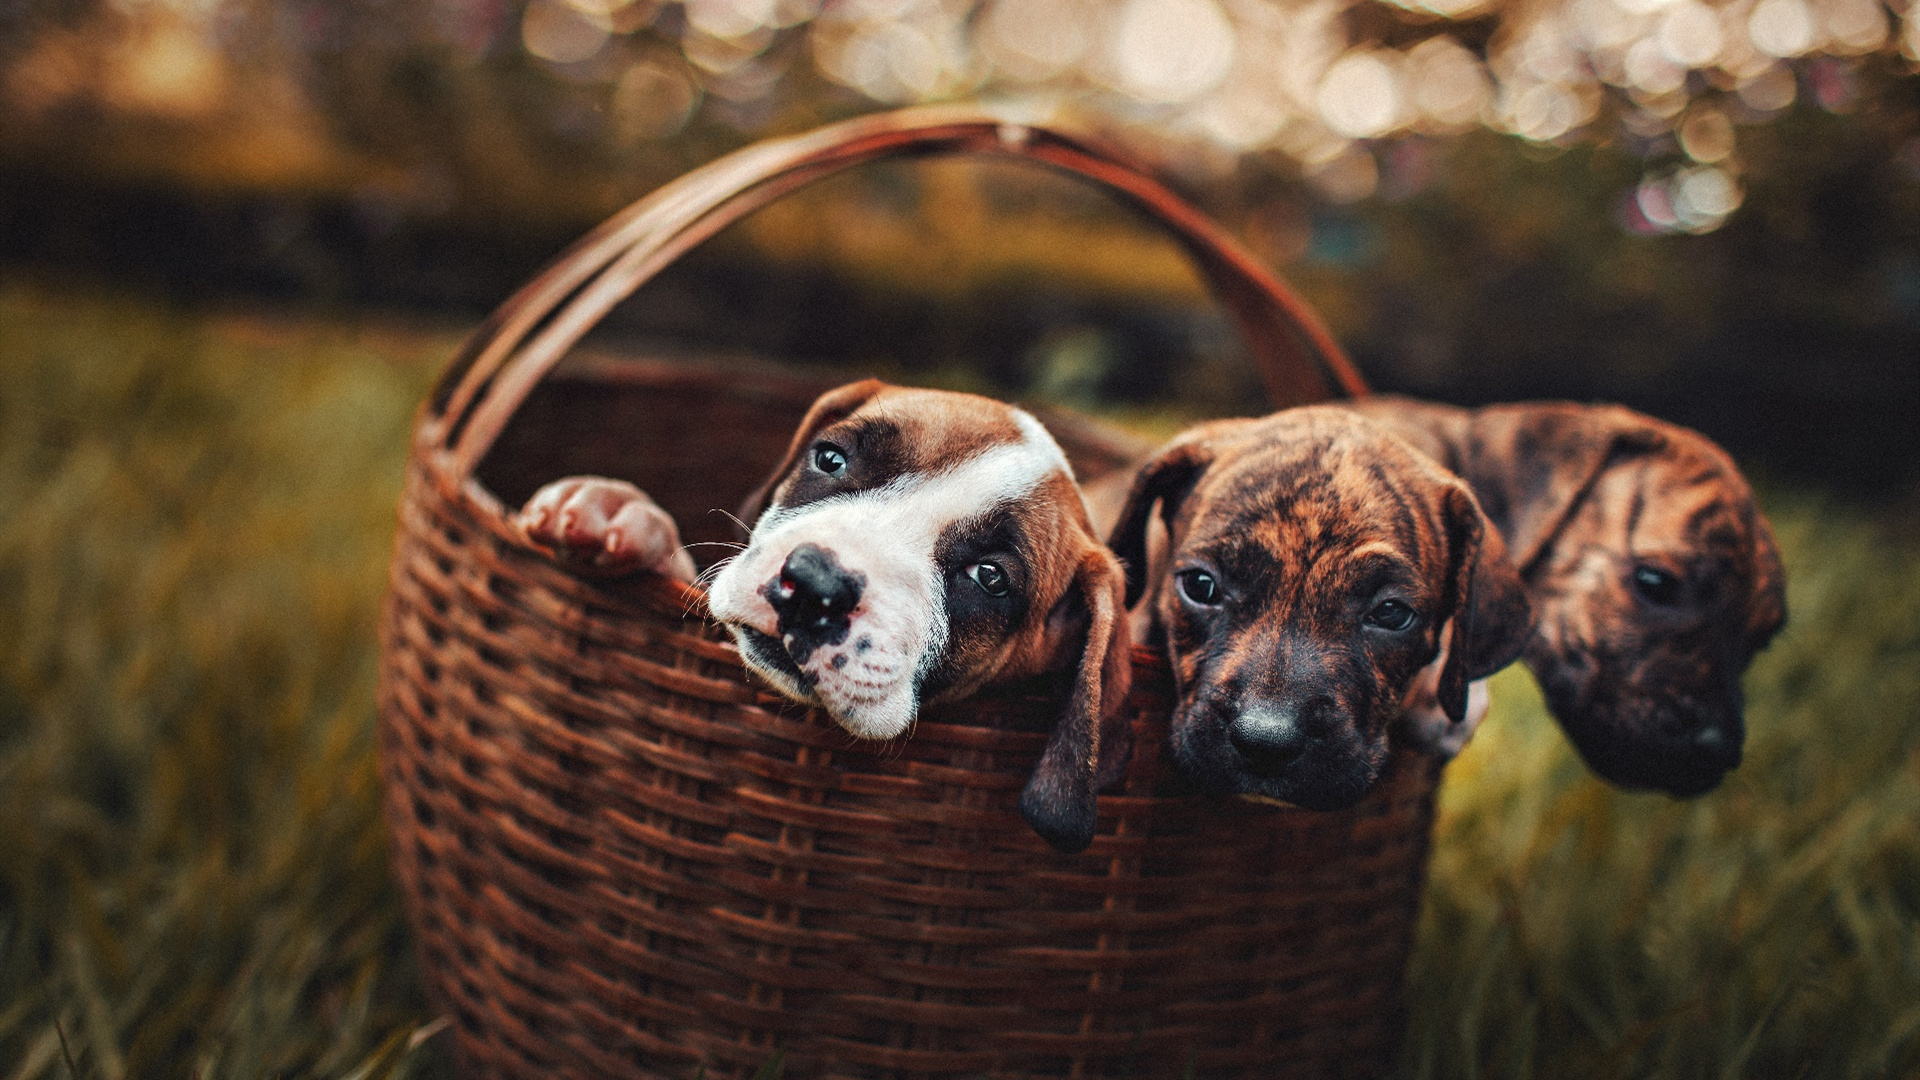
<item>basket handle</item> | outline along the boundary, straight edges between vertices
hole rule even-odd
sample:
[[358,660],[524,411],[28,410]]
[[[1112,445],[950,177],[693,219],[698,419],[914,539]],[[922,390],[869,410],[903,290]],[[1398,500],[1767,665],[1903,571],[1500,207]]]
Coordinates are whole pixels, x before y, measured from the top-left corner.
[[448,454],[451,474],[466,480],[535,385],[607,312],[687,251],[736,221],[786,194],[857,164],[891,156],[971,152],[1038,161],[1097,182],[1143,210],[1181,242],[1238,325],[1276,406],[1323,400],[1336,392],[1355,397],[1367,395],[1367,386],[1331,334],[1305,302],[1233,237],[1229,232],[1109,147],[1046,127],[1007,122],[970,107],[935,106],[864,116],[801,135],[758,142],[683,175],[604,221],[498,308],[465,344],[430,400],[421,435]]

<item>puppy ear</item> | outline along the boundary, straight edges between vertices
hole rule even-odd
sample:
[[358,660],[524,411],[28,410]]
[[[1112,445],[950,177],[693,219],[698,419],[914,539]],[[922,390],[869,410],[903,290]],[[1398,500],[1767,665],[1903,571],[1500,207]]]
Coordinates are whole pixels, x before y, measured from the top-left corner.
[[1478,496],[1486,515],[1502,529],[1513,566],[1525,577],[1589,495],[1603,471],[1619,461],[1658,450],[1667,443],[1664,435],[1638,414],[1618,406],[1563,404],[1484,408],[1474,415],[1461,473]]
[[866,379],[830,390],[815,401],[798,427],[782,459],[763,483],[747,496],[740,509],[738,519],[749,529],[764,510],[768,499],[821,429],[843,420],[889,386],[878,379]]
[[1127,496],[1107,542],[1125,570],[1124,609],[1131,609],[1146,591],[1148,571],[1147,528],[1154,504],[1159,502],[1163,520],[1170,530],[1182,502],[1214,458],[1214,450],[1207,442],[1182,436],[1137,469]]
[[1123,609],[1124,577],[1119,563],[1106,548],[1090,542],[1061,606],[1082,605],[1085,613],[1085,638],[1067,709],[1055,726],[1040,759],[1019,799],[1023,818],[1056,849],[1072,854],[1090,846],[1097,822],[1097,794],[1108,759],[1124,764],[1127,745],[1103,745],[1103,727],[1116,733],[1121,725],[1103,723],[1124,708],[1131,677],[1131,648]]
[[1449,588],[1452,604],[1452,630],[1446,658],[1439,676],[1437,695],[1440,707],[1451,722],[1459,725],[1467,716],[1469,683],[1489,676],[1519,658],[1532,628],[1530,609],[1518,574],[1501,539],[1463,482],[1448,489],[1443,506],[1449,545]]

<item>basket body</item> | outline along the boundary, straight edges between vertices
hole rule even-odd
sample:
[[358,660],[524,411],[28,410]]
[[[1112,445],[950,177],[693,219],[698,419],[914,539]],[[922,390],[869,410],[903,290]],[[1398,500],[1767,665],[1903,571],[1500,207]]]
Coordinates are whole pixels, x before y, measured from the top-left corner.
[[[927,711],[908,739],[859,744],[826,719],[755,689],[691,592],[658,580],[616,593],[572,577],[513,540],[485,488],[444,475],[423,452],[408,477],[385,626],[381,731],[394,855],[434,995],[451,1014],[466,1075],[497,1077],[747,1077],[782,1052],[789,1077],[1082,1076],[1370,1077],[1385,1071],[1399,1036],[1398,993],[1417,906],[1437,767],[1402,753],[1377,791],[1353,811],[1325,814],[1174,795],[1159,754],[1169,703],[1165,663],[1141,651],[1130,706],[1137,748],[1123,792],[1102,797],[1099,835],[1085,854],[1060,856],[1024,826],[1014,803],[1063,700],[1038,683]],[[548,382],[502,439],[491,483],[514,491],[534,446],[579,447],[546,423],[617,429],[623,412],[763,420],[693,436],[666,425],[628,432],[578,464],[674,493],[693,459],[709,505],[757,483],[741,439],[782,439],[811,396],[801,387],[613,369]],[[1059,432],[1082,472],[1098,472],[1107,450]],[[552,459],[532,468],[559,476],[572,463]]]
[[[693,245],[784,192],[866,160],[912,153],[976,153],[1025,158],[1103,184],[1175,236],[1235,320],[1278,405],[1366,389],[1312,312],[1220,228],[1119,155],[1071,135],[950,109],[872,116],[739,151],[680,178],[605,223],[498,310],[451,365],[416,426],[384,619],[380,706],[385,793],[396,867],[431,992],[451,1017],[464,1075],[501,1078],[750,1077],[779,1055],[790,1077],[1369,1077],[1385,1072],[1401,1032],[1398,996],[1418,905],[1438,765],[1398,750],[1376,792],[1352,810],[1326,814],[1181,795],[1161,756],[1170,704],[1165,661],[1138,651],[1128,713],[1136,747],[1122,791],[1101,796],[1098,834],[1087,852],[1061,856],[1026,827],[1015,804],[1064,699],[1045,679],[925,711],[908,738],[868,744],[751,683],[694,589],[650,578],[603,586],[576,579],[524,544],[506,516],[543,482],[581,472],[631,479],[673,513],[689,543],[735,538],[722,514],[758,484],[822,385],[791,378],[604,361],[546,377],[612,306]],[[1084,480],[1124,466],[1139,449],[1081,419],[1042,416]]]

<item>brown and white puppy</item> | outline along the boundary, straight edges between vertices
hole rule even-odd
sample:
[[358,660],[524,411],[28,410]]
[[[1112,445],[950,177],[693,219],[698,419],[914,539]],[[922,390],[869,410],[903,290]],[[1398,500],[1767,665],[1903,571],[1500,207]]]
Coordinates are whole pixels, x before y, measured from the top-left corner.
[[[1437,663],[1437,704],[1454,725],[1467,720],[1469,685],[1516,659],[1528,633],[1528,609],[1504,547],[1464,483],[1382,428],[1336,406],[1309,406],[1262,418],[1218,421],[1189,429],[1138,470],[1110,542],[1128,569],[1129,603],[1153,586],[1152,605],[1174,670],[1177,698],[1170,735],[1172,756],[1184,774],[1206,791],[1273,798],[1312,809],[1335,809],[1356,803],[1374,786],[1388,755],[1390,738],[1423,671]],[[1155,503],[1166,525],[1168,551],[1148,582],[1147,528]]]
[[1534,607],[1537,629],[1524,654],[1562,728],[1592,770],[1616,784],[1690,797],[1709,791],[1741,760],[1744,737],[1740,676],[1785,620],[1784,573],[1771,530],[1734,462],[1718,446],[1696,432],[1617,406],[1552,402],[1497,405],[1474,410],[1383,396],[1349,406],[1399,433],[1470,484],[1505,539]]
[[[741,516],[755,522],[746,548],[719,567],[710,584],[709,608],[734,636],[746,665],[790,699],[819,705],[846,730],[862,738],[887,739],[908,733],[923,704],[966,697],[986,684],[1075,668],[1071,699],[1021,797],[1022,814],[1044,838],[1065,851],[1084,850],[1094,834],[1096,788],[1124,762],[1125,745],[1102,745],[1102,721],[1124,702],[1131,673],[1121,568],[1095,534],[1069,464],[1051,435],[1027,412],[977,395],[894,387],[870,379],[833,390],[815,402],[778,467]],[[597,547],[590,539],[580,545],[601,561],[606,552],[655,551],[666,542],[610,532]],[[576,512],[573,520],[655,522],[656,517],[627,505]]]

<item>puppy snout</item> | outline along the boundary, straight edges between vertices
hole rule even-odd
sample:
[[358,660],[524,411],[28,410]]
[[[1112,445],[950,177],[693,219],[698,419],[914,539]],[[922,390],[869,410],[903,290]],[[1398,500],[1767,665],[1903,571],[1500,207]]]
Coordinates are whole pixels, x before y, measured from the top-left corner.
[[1229,725],[1229,741],[1249,762],[1256,772],[1269,773],[1287,767],[1306,751],[1315,737],[1314,713],[1320,712],[1317,701],[1302,705],[1293,703],[1269,704],[1248,708],[1237,715]]
[[1731,770],[1740,763],[1742,752],[1742,738],[1739,732],[1721,720],[1709,720],[1697,728],[1691,736],[1691,743],[1699,755],[1714,765]]
[[823,644],[837,644],[845,640],[850,624],[850,614],[859,603],[865,578],[841,566],[832,553],[813,543],[796,545],[764,593],[777,614],[782,641],[795,662],[803,662],[810,651]]

